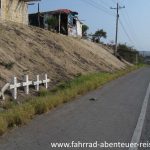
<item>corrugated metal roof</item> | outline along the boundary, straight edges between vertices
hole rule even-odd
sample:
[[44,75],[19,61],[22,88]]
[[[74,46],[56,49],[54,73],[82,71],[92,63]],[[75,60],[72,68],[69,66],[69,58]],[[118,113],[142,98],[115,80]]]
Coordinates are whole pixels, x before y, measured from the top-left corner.
[[78,12],[72,11],[68,9],[59,9],[52,12],[54,12],[58,13],[56,12],[61,13],[70,14],[68,13],[78,14]]
[[[40,12],[40,14],[48,14],[46,13],[55,14],[59,14],[60,13],[65,14],[69,14],[78,15],[78,12],[72,11],[68,9],[57,9],[59,10],[48,11],[44,12]],[[32,14],[36,14],[38,13],[34,13]]]

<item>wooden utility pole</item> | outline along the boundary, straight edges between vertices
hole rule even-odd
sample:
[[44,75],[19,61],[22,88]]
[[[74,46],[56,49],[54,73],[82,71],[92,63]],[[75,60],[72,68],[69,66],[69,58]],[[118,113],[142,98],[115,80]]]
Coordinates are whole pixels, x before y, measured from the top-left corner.
[[115,43],[115,48],[114,55],[117,55],[117,51],[118,43],[118,28],[119,14],[119,4],[117,2],[117,11],[116,24],[116,30]]
[[59,34],[61,31],[61,11],[59,14]]
[[115,8],[110,7],[112,8],[110,9],[114,9],[117,10],[116,21],[116,29],[115,42],[115,46],[114,55],[116,56],[117,55],[118,41],[118,28],[119,14],[119,9],[122,9],[126,7],[124,5],[123,7],[119,6],[119,3],[117,2],[117,7]]
[[40,21],[40,4],[38,2],[38,22],[39,28],[41,26]]

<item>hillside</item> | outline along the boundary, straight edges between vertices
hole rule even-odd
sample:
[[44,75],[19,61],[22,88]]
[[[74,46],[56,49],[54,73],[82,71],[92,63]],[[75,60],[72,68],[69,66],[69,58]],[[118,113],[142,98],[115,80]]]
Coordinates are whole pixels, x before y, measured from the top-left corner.
[[21,78],[23,74],[28,74],[33,77],[38,74],[47,73],[49,77],[52,81],[54,83],[76,76],[78,74],[84,74],[89,72],[102,71],[107,71],[111,72],[125,67],[126,65],[122,62],[116,58],[110,53],[98,45],[88,41],[73,38],[62,35],[57,34],[41,29],[33,27],[29,27],[6,22],[4,23],[0,23],[0,83],[0,87],[5,83],[9,81],[14,76]]

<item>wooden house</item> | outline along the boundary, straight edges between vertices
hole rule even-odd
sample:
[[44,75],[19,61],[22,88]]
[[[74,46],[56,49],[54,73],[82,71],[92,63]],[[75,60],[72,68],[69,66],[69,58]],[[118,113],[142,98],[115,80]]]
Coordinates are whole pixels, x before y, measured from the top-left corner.
[[58,23],[57,24],[55,28],[55,30],[59,33],[64,34],[69,36],[82,37],[82,23],[78,18],[78,14],[77,12],[66,9],[59,9],[59,10],[43,12],[41,13],[30,14],[29,17],[29,21],[30,25],[37,26],[42,28],[47,29],[49,28],[48,19],[52,17],[55,17]]

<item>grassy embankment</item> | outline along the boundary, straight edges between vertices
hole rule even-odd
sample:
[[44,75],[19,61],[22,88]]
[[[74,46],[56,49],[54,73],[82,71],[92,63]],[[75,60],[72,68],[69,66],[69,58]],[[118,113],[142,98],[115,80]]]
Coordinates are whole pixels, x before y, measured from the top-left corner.
[[8,109],[0,113],[0,135],[4,134],[7,130],[15,126],[19,126],[25,124],[35,116],[35,115],[40,114],[47,112],[53,108],[58,106],[59,105],[67,102],[71,100],[77,96],[85,93],[89,91],[97,88],[112,80],[116,79],[142,66],[135,66],[129,68],[125,70],[118,71],[114,73],[95,73],[87,75],[80,76],[70,81],[61,84],[52,90],[50,91],[41,91],[39,97],[33,98],[20,105],[16,104],[11,105],[11,107],[7,108]]

